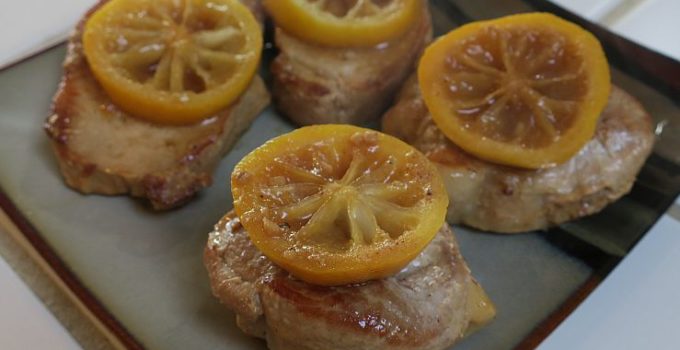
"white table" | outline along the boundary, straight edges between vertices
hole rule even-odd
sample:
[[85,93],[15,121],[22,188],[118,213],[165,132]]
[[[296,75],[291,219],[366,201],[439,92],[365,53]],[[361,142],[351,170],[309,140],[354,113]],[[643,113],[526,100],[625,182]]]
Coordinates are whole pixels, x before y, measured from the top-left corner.
[[[79,349],[78,344],[30,290],[11,269],[4,259],[0,259],[0,317],[0,348],[8,350],[17,349],[48,349],[56,350]],[[0,234],[4,234],[1,227]]]
[[643,349],[668,350],[680,348],[680,333],[677,328],[680,323],[680,255],[680,198],[669,212],[660,219],[655,225],[604,281],[541,345],[539,350],[584,349]]

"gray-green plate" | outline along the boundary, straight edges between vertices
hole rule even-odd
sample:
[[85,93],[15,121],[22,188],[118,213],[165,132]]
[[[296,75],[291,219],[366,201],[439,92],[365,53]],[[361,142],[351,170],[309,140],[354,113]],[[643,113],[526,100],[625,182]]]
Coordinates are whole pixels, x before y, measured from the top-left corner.
[[[214,184],[186,206],[170,212],[154,213],[138,201],[125,197],[86,196],[67,188],[62,181],[42,127],[59,80],[65,48],[61,46],[0,72],[0,193],[4,198],[4,209],[17,212],[33,229],[34,235],[71,270],[64,272],[75,277],[83,290],[88,291],[139,344],[150,349],[265,349],[265,342],[242,335],[235,325],[233,315],[212,297],[202,260],[202,254],[208,233],[220,217],[232,207],[228,177],[235,163],[251,150],[271,138],[292,129],[292,125],[269,108],[262,114],[221,163],[215,175]],[[455,349],[505,349],[515,347],[593,275],[593,268],[601,269],[615,255],[587,239],[574,237],[567,229],[553,234],[538,233],[510,236],[482,234],[455,227],[462,251],[474,274],[488,292],[498,309],[498,316],[492,324],[461,342]],[[676,107],[658,92],[618,72],[614,79],[645,101],[660,102],[677,113]],[[447,6],[455,6],[456,2],[434,1],[435,24],[440,33],[466,17],[464,7],[458,15]]]

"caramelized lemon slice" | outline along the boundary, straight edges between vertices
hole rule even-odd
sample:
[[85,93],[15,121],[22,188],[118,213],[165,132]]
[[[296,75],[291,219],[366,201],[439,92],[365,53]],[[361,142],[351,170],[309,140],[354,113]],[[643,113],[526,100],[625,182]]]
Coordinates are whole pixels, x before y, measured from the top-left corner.
[[86,24],[83,35],[83,48],[93,74],[116,105],[130,114],[158,123],[185,124],[196,122],[213,114],[234,102],[247,87],[257,69],[262,47],[261,29],[249,9],[236,0],[111,0],[94,13]]
[[418,67],[419,83],[428,109],[437,125],[448,138],[466,151],[488,161],[520,167],[535,168],[548,167],[568,160],[592,138],[599,116],[607,102],[610,89],[609,68],[601,46],[594,36],[576,25],[549,14],[535,13],[515,15],[494,20],[473,23],[460,27],[440,38],[427,49]]
[[264,0],[264,5],[277,24],[287,31],[298,37],[321,44],[332,46],[371,46],[390,40],[404,33],[416,19],[421,7],[420,0]]
[[448,200],[443,184],[436,170],[421,153],[396,138],[371,130],[345,125],[322,125],[302,128],[271,140],[245,157],[235,168],[231,180],[235,209],[254,244],[271,260],[302,280],[319,285],[335,285],[360,282],[384,277],[395,273],[411,261],[430,241],[443,224]]

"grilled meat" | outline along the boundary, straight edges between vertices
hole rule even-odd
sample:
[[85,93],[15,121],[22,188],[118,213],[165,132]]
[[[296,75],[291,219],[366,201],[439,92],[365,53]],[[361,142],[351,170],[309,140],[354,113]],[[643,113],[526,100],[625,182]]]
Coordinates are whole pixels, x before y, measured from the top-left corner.
[[290,35],[281,28],[276,28],[275,35],[276,45],[280,52],[271,65],[273,80],[272,90],[275,104],[280,111],[299,125],[338,123],[360,124],[380,116],[392,102],[395,94],[405,79],[415,68],[416,61],[432,37],[432,25],[426,1],[423,1],[422,17],[401,37],[374,47],[364,48],[334,48],[307,42]]
[[493,308],[483,292],[475,282],[458,250],[454,237],[447,224],[443,226],[432,241],[415,260],[394,276],[361,284],[332,287],[315,286],[298,280],[263,256],[251,242],[236,215],[232,212],[223,217],[210,235],[204,254],[204,262],[208,270],[214,295],[236,314],[238,326],[247,334],[265,339],[271,350],[300,349],[445,349],[463,336],[470,326],[475,327],[486,322],[494,315]]
[[[102,1],[87,14],[71,36],[64,65],[64,74],[58,90],[53,100],[52,112],[44,125],[66,184],[82,193],[96,193],[109,195],[128,194],[137,197],[148,198],[155,209],[168,209],[182,204],[203,188],[212,184],[212,174],[223,156],[258,115],[269,103],[269,95],[263,82],[257,75],[238,101],[201,123],[187,126],[171,126],[155,124],[130,116],[115,106],[93,76],[82,50],[81,36],[85,21],[97,8],[107,1]],[[247,5],[259,8],[259,1],[244,1]]]
[[422,99],[416,77],[412,76],[406,83],[395,106],[386,113],[383,120],[383,131],[396,136],[413,145],[427,155],[439,168],[449,193],[450,203],[447,218],[450,223],[460,223],[483,230],[505,233],[511,233],[542,229],[597,212],[630,191],[638,172],[651,152],[654,141],[651,118],[636,99],[613,85],[608,104],[599,120],[595,136],[570,160],[555,167],[539,170],[525,170],[494,164],[477,158],[465,152],[447,139],[434,123]]

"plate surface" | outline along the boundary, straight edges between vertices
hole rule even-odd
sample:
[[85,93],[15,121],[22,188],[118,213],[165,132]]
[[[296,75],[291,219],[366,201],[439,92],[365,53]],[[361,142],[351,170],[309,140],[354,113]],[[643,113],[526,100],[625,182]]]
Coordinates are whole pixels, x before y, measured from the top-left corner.
[[[91,293],[143,347],[158,349],[265,349],[264,342],[244,336],[235,326],[234,317],[211,296],[206,273],[202,263],[202,251],[213,224],[232,207],[227,178],[236,162],[248,152],[270,138],[293,129],[292,125],[269,108],[263,113],[222,162],[215,175],[213,186],[182,208],[167,213],[153,213],[141,202],[124,197],[85,196],[67,188],[62,181],[42,127],[60,77],[65,48],[61,46],[0,73],[0,190]],[[655,212],[664,205],[661,197],[658,208],[648,208],[636,200],[635,193],[618,205],[623,208],[597,216],[596,223],[576,223],[551,233],[534,233],[516,236],[478,234],[463,228],[455,228],[463,253],[474,275],[486,289],[498,308],[498,317],[492,324],[460,343],[455,349],[508,349],[518,344],[596,272],[606,271],[609,263],[625,253],[639,237],[639,231],[630,230],[630,244],[602,236],[592,230],[602,222],[615,225],[616,213],[638,207],[635,223],[656,220]],[[678,119],[677,106],[658,92],[615,70],[614,80],[640,99],[658,120]],[[455,2],[434,1],[433,12],[438,33],[447,30],[466,19],[464,12],[456,13]],[[676,194],[679,186],[669,189],[669,196]],[[678,125],[666,122],[671,128]]]

